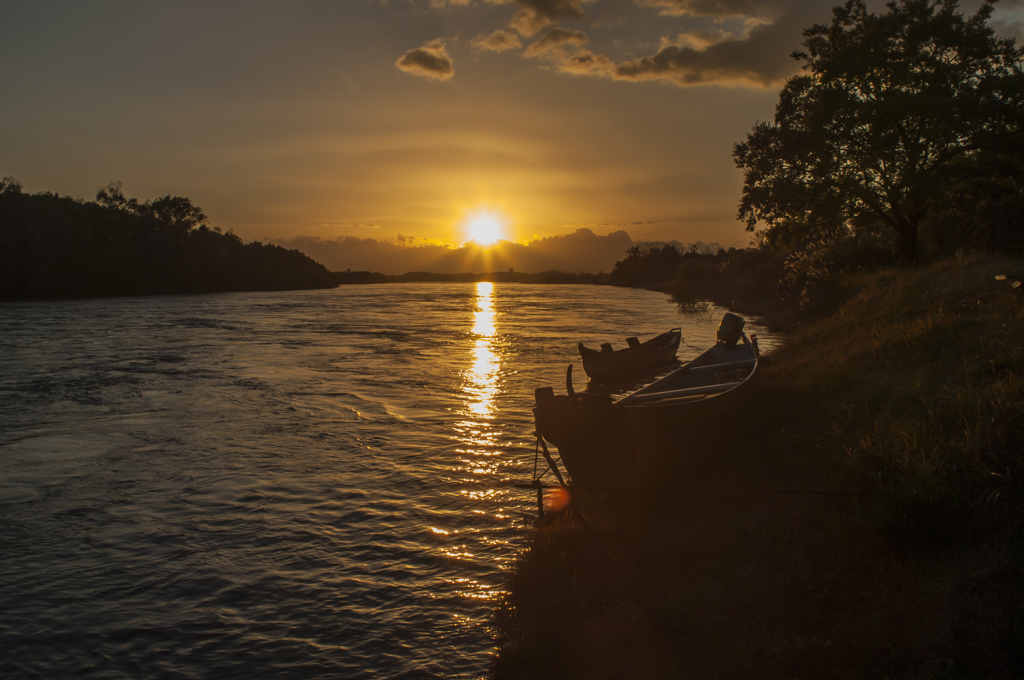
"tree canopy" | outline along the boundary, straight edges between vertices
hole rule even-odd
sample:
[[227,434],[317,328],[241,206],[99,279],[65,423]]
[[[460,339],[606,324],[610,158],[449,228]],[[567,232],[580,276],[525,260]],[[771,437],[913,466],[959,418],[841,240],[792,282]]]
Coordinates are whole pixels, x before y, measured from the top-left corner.
[[735,144],[733,158],[745,176],[738,216],[752,232],[760,226],[765,240],[776,246],[861,225],[879,226],[894,236],[900,255],[910,262],[918,258],[918,232],[923,219],[975,173],[970,164],[987,151],[1015,143],[1024,129],[1024,51],[1011,39],[998,38],[988,24],[994,1],[987,1],[969,18],[958,12],[956,0],[902,0],[888,3],[886,14],[868,13],[863,0],[851,0],[833,10],[833,22],[805,29],[804,50],[792,55],[804,63],[804,74],[789,79],[781,92],[773,122],[758,122],[743,142]]

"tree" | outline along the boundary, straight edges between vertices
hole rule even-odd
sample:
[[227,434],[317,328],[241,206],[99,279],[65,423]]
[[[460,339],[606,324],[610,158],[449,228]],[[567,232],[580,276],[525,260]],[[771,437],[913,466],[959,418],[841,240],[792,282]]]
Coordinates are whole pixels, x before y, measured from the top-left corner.
[[97,190],[96,199],[96,203],[104,207],[124,211],[133,214],[138,214],[139,205],[137,199],[133,198],[125,197],[122,190],[122,183],[119,181],[109,183],[106,187]]
[[804,30],[806,51],[793,53],[807,73],[789,79],[780,94],[773,123],[761,122],[734,148],[733,157],[745,178],[738,216],[752,232],[760,222],[767,242],[776,246],[869,223],[891,230],[902,258],[917,260],[919,226],[926,215],[963,177],[963,173],[946,171],[954,164],[961,166],[984,149],[996,148],[1024,131],[1024,51],[1011,39],[998,39],[988,24],[994,0],[987,1],[969,19],[958,13],[956,0],[903,0],[887,3],[887,14],[868,13],[862,0],[851,0],[833,10],[833,21]]
[[96,193],[96,203],[104,207],[128,213],[132,215],[152,218],[161,226],[165,232],[179,241],[187,236],[190,231],[207,223],[207,217],[199,206],[195,206],[189,198],[169,195],[142,203],[135,198],[126,197],[122,190],[122,183],[118,181],[110,183]]
[[13,177],[9,176],[4,176],[0,181],[0,194],[5,193],[20,194],[23,188],[21,183]]
[[672,280],[676,270],[683,260],[684,256],[674,244],[654,241],[633,245],[626,252],[626,258],[617,262],[610,276],[610,282],[614,285],[640,285],[657,284]]
[[147,201],[141,208],[142,214],[154,217],[164,224],[179,238],[185,237],[191,230],[207,223],[207,217],[201,208],[194,205],[189,198],[168,195],[151,201]]

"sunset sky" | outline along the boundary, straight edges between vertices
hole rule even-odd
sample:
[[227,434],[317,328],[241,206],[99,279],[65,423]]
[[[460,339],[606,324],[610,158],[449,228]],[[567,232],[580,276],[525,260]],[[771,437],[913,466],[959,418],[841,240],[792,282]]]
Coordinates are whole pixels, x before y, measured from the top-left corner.
[[[468,225],[476,215],[497,221],[506,239],[519,242],[589,229],[600,236],[624,229],[633,239],[700,240],[743,246],[750,240],[735,216],[742,179],[729,154],[756,121],[772,117],[779,87],[799,66],[788,54],[801,45],[801,29],[830,19],[831,0],[427,0],[91,2],[4,2],[0,30],[0,174],[18,178],[28,192],[49,191],[89,199],[109,181],[121,180],[126,194],[142,199],[171,194],[191,197],[220,226],[248,239],[355,238],[458,244],[469,238]],[[1002,2],[993,22],[1000,34],[1021,39],[1022,1]],[[960,3],[966,13],[978,7],[977,1]]]

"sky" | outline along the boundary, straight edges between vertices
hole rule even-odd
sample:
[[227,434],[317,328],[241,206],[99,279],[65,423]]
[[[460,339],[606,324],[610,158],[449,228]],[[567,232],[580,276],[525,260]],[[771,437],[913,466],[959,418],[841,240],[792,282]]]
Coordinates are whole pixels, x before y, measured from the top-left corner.
[[[743,179],[730,154],[757,121],[772,118],[780,86],[800,68],[789,55],[800,46],[802,29],[829,20],[835,0],[187,0],[81,0],[16,2],[0,0],[0,176],[16,177],[28,192],[47,191],[89,200],[107,183],[121,180],[125,194],[144,200],[169,194],[189,197],[219,226],[244,238],[281,242],[456,246],[470,239],[472,225],[488,219],[506,240],[521,243],[589,233],[601,237],[625,231],[632,240],[704,241],[743,247],[751,238],[735,216]],[[1022,39],[1023,0],[1003,0],[992,22],[1000,35]],[[960,3],[966,13],[980,5],[974,0]]]

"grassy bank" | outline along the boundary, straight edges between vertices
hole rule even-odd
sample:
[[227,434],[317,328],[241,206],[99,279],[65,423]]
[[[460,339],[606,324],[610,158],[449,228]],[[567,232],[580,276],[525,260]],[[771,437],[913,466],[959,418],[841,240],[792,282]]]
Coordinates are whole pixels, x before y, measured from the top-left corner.
[[590,496],[576,491],[572,507],[539,523],[510,578],[510,589],[495,618],[505,644],[493,671],[496,678],[751,678],[1010,678],[1024,675],[1024,386],[1024,296],[995,281],[996,273],[1024,274],[1024,261],[971,258],[920,267],[851,275],[840,281],[845,302],[829,317],[803,322],[767,360],[759,397],[737,427],[723,428],[697,450],[679,449],[693,464],[663,489]]

